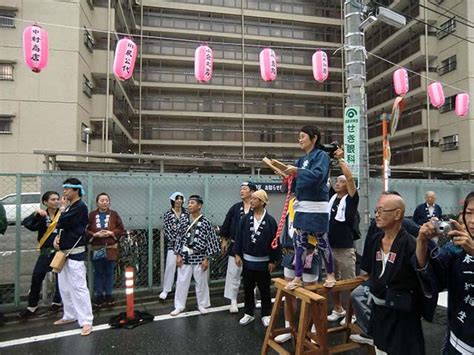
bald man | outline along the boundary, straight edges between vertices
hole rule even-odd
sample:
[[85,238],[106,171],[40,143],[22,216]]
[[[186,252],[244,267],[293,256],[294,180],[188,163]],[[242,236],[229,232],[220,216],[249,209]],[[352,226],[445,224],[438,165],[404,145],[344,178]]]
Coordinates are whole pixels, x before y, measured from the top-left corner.
[[438,217],[436,218],[441,219],[442,214],[442,210],[440,206],[435,203],[436,199],[436,193],[433,191],[427,191],[425,194],[425,203],[418,205],[415,210],[413,214],[413,218],[414,222],[421,226],[422,225],[427,222],[433,217]]
[[416,241],[414,237],[407,233],[402,226],[405,210],[405,204],[402,198],[396,195],[382,195],[377,202],[375,212],[376,226],[384,232],[376,235],[370,245],[366,246],[363,258],[368,261],[365,268],[369,275],[368,281],[372,303],[370,327],[377,353],[394,355],[401,354],[424,354],[424,340],[421,322],[422,294],[412,261],[416,247]]

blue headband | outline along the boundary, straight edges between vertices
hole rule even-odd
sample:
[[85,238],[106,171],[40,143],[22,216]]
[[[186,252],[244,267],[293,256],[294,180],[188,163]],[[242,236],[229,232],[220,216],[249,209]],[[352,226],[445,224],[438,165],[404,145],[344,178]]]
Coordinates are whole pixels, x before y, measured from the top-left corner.
[[184,194],[180,192],[175,192],[170,196],[170,200],[175,201],[178,196],[182,197],[183,201],[184,204],[185,201]]
[[80,189],[83,196],[84,194],[85,196],[85,191],[82,185],[80,184],[63,184],[63,188],[67,188]]

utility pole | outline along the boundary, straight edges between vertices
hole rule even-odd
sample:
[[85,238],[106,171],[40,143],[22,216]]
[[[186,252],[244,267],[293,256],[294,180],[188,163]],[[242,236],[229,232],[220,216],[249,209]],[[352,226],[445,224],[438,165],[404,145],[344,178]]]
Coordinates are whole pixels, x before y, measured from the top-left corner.
[[[362,223],[360,227],[361,233],[364,239],[368,229],[369,221],[369,175],[368,142],[367,107],[366,96],[366,64],[365,41],[364,33],[360,28],[364,16],[363,11],[364,5],[358,0],[344,0],[344,37],[346,68],[346,84],[347,90],[346,103],[346,107],[353,106],[359,108],[360,131],[359,136],[359,179],[358,183],[359,189],[359,211]],[[358,249],[360,252],[362,247],[362,243]]]

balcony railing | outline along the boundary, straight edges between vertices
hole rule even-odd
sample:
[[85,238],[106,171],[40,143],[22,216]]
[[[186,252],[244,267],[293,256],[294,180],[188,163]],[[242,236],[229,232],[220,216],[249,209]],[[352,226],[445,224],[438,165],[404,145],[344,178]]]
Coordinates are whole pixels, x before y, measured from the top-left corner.
[[[318,104],[314,102],[296,101],[280,101],[273,99],[264,100],[254,99],[249,99],[245,101],[245,114],[277,115],[337,118],[342,118],[343,112],[342,107],[334,104]],[[146,99],[142,100],[142,110],[170,111],[200,112],[223,113],[231,113],[242,114],[242,104],[239,98],[214,98],[208,99],[204,98],[200,99],[185,99],[177,97],[172,97],[166,98],[160,97],[152,98],[148,94]],[[138,108],[138,101],[135,97],[134,108]]]
[[[404,111],[401,116],[397,128],[398,131],[408,128],[418,126],[422,124],[422,111]],[[369,133],[369,138],[382,137],[382,121],[379,120],[374,123],[370,124],[368,129]]]
[[[272,22],[268,19],[259,19],[245,21],[245,34],[247,35],[268,37],[286,39],[292,39],[312,41],[319,41],[341,43],[341,32],[339,26],[317,25],[313,24],[303,25],[289,25]],[[215,33],[217,38],[219,33],[238,34],[242,34],[242,26],[240,21],[234,18],[216,17],[201,17],[194,16],[182,17],[172,14],[162,14],[154,12],[148,12],[143,20],[144,26],[164,28],[171,30],[178,29],[192,31],[206,31]],[[141,22],[139,17],[134,20],[139,23]]]
[[[393,88],[393,82],[381,88],[379,82],[371,87],[367,95],[368,107],[369,109],[393,99],[397,96]],[[409,86],[411,91],[421,87],[421,76],[414,75],[409,78]]]
[[[366,47],[368,51],[370,51],[398,31],[399,29],[389,25],[381,23],[366,37]],[[410,18],[415,18],[419,16],[420,13],[419,8],[419,0],[410,0],[408,6],[402,10],[400,12],[406,15],[407,23],[411,22],[413,20]]]
[[[152,40],[144,41],[144,53],[149,54],[165,55],[186,57],[190,58],[194,58],[194,53],[197,46],[195,43],[187,43],[168,41]],[[278,48],[278,46],[272,46],[276,53],[278,63],[286,64],[303,65],[312,66],[312,53],[307,51],[284,49]],[[219,59],[236,60],[241,61],[242,57],[241,47],[238,45],[228,45],[213,43],[211,46],[213,50],[215,59]],[[260,48],[254,47],[247,47],[245,50],[245,60],[258,63]],[[339,55],[335,56],[331,55],[329,61],[329,67],[341,68],[341,59]]]
[[[420,43],[420,35],[414,34],[407,42],[396,50],[387,55],[386,58],[389,61],[396,63],[400,62],[412,55],[420,51],[421,48]],[[376,76],[393,67],[391,64],[385,61],[378,60],[372,64],[370,68],[367,72],[367,79],[370,80]]]
[[[290,90],[316,91],[338,93],[342,92],[342,81],[326,81],[323,83],[319,83],[314,80],[307,80],[300,77],[288,75],[280,75],[277,80],[271,83],[267,83],[254,73],[250,73],[246,75],[244,82],[246,88],[268,88]],[[196,84],[196,80],[193,73],[189,72],[176,72],[155,70],[148,68],[143,74],[143,80],[151,82],[183,84]],[[214,73],[212,80],[208,85],[230,86],[235,87],[240,90],[242,86],[242,79],[241,75],[225,74]],[[200,84],[204,86],[207,84]]]
[[[251,10],[267,11],[287,14],[326,17],[340,19],[340,5],[338,1],[330,0],[324,0],[312,1],[311,4],[298,2],[284,1],[252,0],[244,0],[244,8]],[[241,0],[182,0],[182,2],[199,5],[208,5],[218,7],[241,8]]]

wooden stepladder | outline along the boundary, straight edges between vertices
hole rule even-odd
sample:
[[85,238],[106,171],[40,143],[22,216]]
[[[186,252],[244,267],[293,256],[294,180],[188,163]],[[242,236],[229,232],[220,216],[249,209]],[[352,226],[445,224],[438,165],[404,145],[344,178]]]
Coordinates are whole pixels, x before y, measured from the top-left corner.
[[[316,293],[300,287],[292,291],[284,289],[288,282],[280,278],[273,279],[277,291],[272,311],[270,323],[267,329],[261,353],[262,355],[267,354],[270,348],[274,349],[280,354],[292,354],[273,339],[278,335],[290,332],[293,336],[296,354],[328,354],[327,333],[327,303],[324,297]],[[298,326],[292,316],[290,319],[290,328],[285,328],[275,329],[277,319],[281,308],[283,296],[287,303],[290,298],[297,298],[301,300],[301,307]],[[310,332],[311,326],[314,322],[318,324],[318,330],[316,334]],[[324,316],[325,322],[323,321],[322,316]],[[312,339],[315,343],[311,342]]]
[[[261,352],[262,355],[267,354],[270,348],[274,349],[280,354],[292,354],[282,346],[274,341],[275,337],[281,334],[288,333],[292,334],[293,343],[296,355],[309,354],[326,354],[342,352],[361,347],[361,345],[350,341],[349,337],[351,333],[359,333],[360,331],[357,326],[351,323],[353,311],[350,303],[347,312],[345,325],[328,328],[327,313],[327,297],[329,292],[334,291],[346,292],[351,291],[364,281],[360,278],[349,280],[339,281],[333,288],[329,289],[320,284],[297,289],[290,291],[285,289],[287,282],[280,278],[273,279],[277,291],[272,311],[270,323],[267,329]],[[289,300],[299,298],[301,302],[298,324],[296,324],[294,317],[289,317],[290,328],[276,328],[276,323],[282,304],[283,296],[288,304],[289,310],[288,314],[296,314],[294,307],[295,302]],[[328,342],[328,335],[337,333],[344,333],[344,343],[329,347]],[[316,326],[317,333],[311,333],[311,328],[314,323]]]

